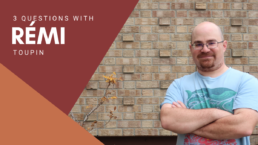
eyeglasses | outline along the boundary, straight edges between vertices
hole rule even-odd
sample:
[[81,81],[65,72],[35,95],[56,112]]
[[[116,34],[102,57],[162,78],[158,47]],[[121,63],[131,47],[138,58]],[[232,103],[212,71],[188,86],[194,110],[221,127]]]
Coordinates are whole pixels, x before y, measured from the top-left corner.
[[203,49],[204,45],[206,45],[208,49],[213,49],[217,47],[218,45],[218,43],[222,43],[225,41],[223,40],[219,42],[215,41],[211,41],[205,44],[201,43],[197,43],[199,42],[191,44],[191,47],[192,45],[195,50],[199,50]]

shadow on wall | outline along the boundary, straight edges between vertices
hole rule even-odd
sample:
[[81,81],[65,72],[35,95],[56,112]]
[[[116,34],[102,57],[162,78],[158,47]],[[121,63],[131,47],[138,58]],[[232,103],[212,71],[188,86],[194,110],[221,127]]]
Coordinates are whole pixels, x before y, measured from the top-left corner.
[[177,136],[168,136],[167,137],[161,136],[154,136],[146,137],[148,136],[137,137],[133,136],[127,137],[98,137],[94,136],[99,140],[105,145],[160,145],[158,144],[167,145],[176,145]]

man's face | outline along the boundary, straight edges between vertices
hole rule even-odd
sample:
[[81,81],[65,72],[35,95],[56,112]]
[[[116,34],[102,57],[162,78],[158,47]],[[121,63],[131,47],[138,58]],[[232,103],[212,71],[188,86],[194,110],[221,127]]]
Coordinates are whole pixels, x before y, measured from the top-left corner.
[[[219,69],[224,63],[224,53],[226,49],[227,45],[227,42],[225,41],[222,43],[218,43],[218,46],[212,49],[207,48],[207,47],[205,44],[201,50],[198,50],[194,49],[190,44],[190,48],[192,55],[193,59],[198,69],[205,72],[212,71]],[[219,30],[216,26],[208,24],[204,25],[198,27],[198,25],[196,28],[192,37],[192,43],[198,43],[207,44],[211,42],[218,42],[222,41],[221,34]]]

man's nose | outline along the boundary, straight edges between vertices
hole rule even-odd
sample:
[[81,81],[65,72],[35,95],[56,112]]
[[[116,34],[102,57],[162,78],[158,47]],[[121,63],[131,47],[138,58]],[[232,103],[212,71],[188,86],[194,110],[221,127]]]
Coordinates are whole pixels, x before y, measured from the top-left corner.
[[204,44],[202,49],[201,52],[209,52],[210,50],[207,45],[208,44]]

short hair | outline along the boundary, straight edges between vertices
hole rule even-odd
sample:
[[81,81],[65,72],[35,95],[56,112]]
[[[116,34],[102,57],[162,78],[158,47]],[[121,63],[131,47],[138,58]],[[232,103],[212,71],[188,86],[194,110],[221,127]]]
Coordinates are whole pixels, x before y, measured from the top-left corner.
[[[224,40],[224,37],[222,31],[219,26],[214,23],[213,23],[216,27],[217,25],[217,27],[219,30],[221,35],[221,39]],[[193,33],[195,28],[194,28],[191,34],[191,45],[192,43]],[[211,21],[210,23],[212,23]]]

